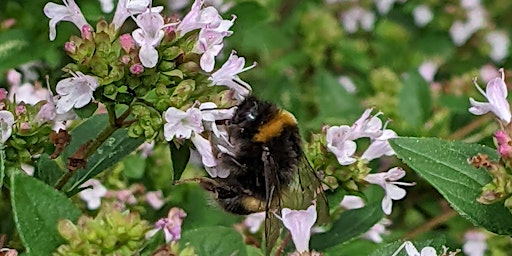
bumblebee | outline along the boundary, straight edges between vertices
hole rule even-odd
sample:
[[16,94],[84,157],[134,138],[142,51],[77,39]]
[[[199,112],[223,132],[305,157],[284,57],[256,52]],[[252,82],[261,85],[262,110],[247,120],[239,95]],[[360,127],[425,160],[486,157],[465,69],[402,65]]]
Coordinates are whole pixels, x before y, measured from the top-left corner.
[[[319,220],[326,219],[321,217],[328,213],[327,201],[323,192],[320,180],[315,172],[311,167],[302,150],[302,142],[296,118],[289,112],[279,108],[274,104],[260,100],[253,96],[249,96],[237,106],[232,118],[226,122],[226,128],[229,140],[230,153],[213,152],[219,155],[217,169],[229,170],[229,176],[222,178],[202,178],[199,184],[206,190],[212,193],[214,198],[222,208],[228,212],[240,215],[266,211],[265,230],[265,236],[266,254],[270,253],[280,234],[280,222],[276,216],[282,207],[294,209],[305,209],[316,201]],[[218,151],[218,145],[212,141],[214,151]]]

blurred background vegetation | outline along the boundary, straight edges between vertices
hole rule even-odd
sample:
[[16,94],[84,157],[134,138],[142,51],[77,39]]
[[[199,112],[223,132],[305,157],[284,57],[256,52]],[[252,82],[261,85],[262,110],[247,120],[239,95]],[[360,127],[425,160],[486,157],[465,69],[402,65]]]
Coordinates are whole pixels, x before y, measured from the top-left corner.
[[[492,134],[496,128],[489,116],[475,117],[468,113],[469,104],[468,97],[482,98],[472,84],[472,79],[477,76],[481,86],[494,77],[498,76],[497,69],[502,67],[512,76],[511,59],[509,52],[512,23],[512,2],[505,0],[484,1],[464,0],[387,1],[383,0],[291,0],[227,1],[205,1],[217,6],[225,18],[236,15],[233,35],[225,40],[224,52],[217,64],[223,63],[233,48],[250,63],[257,62],[257,67],[241,75],[242,79],[251,84],[256,95],[278,104],[295,114],[305,135],[319,131],[324,124],[337,125],[350,124],[360,116],[365,108],[374,107],[392,121],[389,126],[401,136],[425,136],[462,140],[492,145]],[[79,34],[73,24],[65,22],[58,25],[57,39],[51,43],[48,38],[48,20],[42,10],[47,1],[37,0],[26,1],[4,0],[0,2],[0,86],[7,88],[5,74],[8,69],[15,68],[23,72],[25,81],[44,80],[44,76],[49,75],[50,86],[54,87],[63,74],[60,69],[69,61],[62,48],[70,35]],[[432,238],[444,234],[451,248],[461,248],[462,234],[472,226],[460,217],[454,215],[447,204],[433,188],[411,172],[405,179],[417,182],[416,186],[410,189],[405,201],[397,203],[391,219],[393,232],[384,240],[392,241],[406,234],[411,238]],[[188,214],[184,228],[217,224],[230,225],[238,221],[211,206],[205,207],[207,196],[194,185],[171,188],[165,178],[165,171],[169,164],[165,149],[157,150],[153,156],[144,161],[134,156],[113,169],[119,180],[144,183],[149,190],[162,189],[172,202],[158,212],[148,213],[146,217],[153,220],[164,215],[173,204],[183,207]],[[102,17],[110,21],[114,13],[103,13],[98,0],[76,0],[91,25]],[[155,1],[152,6],[165,5],[167,14],[175,14],[180,17],[189,10],[191,1],[183,0]],[[348,252],[355,247],[363,255],[361,242],[368,253],[378,246],[368,241],[358,241],[342,246]],[[440,226],[417,233],[413,229],[443,218]],[[6,233],[13,228],[2,225],[0,233]]]

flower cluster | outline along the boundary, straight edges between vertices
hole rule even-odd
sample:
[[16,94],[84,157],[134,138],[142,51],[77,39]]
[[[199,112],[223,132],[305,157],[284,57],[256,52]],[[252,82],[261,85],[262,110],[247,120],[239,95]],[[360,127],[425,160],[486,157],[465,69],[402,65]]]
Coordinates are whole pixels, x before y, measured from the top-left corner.
[[[372,116],[371,113],[374,109],[367,109],[357,121],[351,126],[346,125],[336,126],[332,126],[325,129],[325,137],[321,136],[316,136],[310,144],[308,148],[308,154],[318,156],[325,156],[325,158],[321,157],[311,157],[313,164],[317,169],[324,170],[326,175],[324,181],[330,189],[334,189],[340,186],[345,190],[354,192],[360,190],[359,186],[365,183],[375,184],[381,186],[385,191],[385,195],[382,202],[382,208],[385,213],[389,215],[392,209],[392,200],[399,200],[405,197],[406,191],[396,185],[410,186],[415,184],[413,183],[398,182],[398,180],[405,176],[405,171],[397,167],[393,168],[386,172],[369,174],[370,170],[366,165],[371,161],[380,157],[394,155],[394,152],[389,144],[388,140],[398,136],[393,130],[387,128],[387,123],[383,123],[378,117],[383,113],[379,112]],[[370,144],[367,148],[360,156],[356,155],[357,147],[356,141],[362,138],[370,138]],[[336,158],[337,164],[332,161],[332,156]]]

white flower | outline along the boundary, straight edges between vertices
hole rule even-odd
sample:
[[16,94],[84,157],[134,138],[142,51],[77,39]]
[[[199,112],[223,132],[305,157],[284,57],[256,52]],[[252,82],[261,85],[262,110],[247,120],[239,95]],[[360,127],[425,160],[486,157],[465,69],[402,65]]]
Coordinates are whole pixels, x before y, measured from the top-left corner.
[[12,127],[14,124],[14,115],[10,112],[5,110],[1,110],[0,113],[0,133],[1,131],[0,142],[1,144],[5,144],[7,140],[12,134]]
[[205,28],[208,24],[211,28],[215,28],[220,25],[220,23],[223,19],[215,8],[211,6],[201,9],[204,2],[203,0],[195,0],[192,6],[190,11],[183,19],[177,27],[176,30],[179,36],[182,36],[191,31],[196,29],[200,29]]
[[163,194],[161,190],[157,190],[159,191],[148,191],[145,196],[146,201],[153,209],[158,210],[162,207],[165,203],[163,199]]
[[406,191],[396,185],[409,186],[415,185],[412,183],[398,182],[396,181],[400,179],[405,176],[405,172],[402,168],[395,167],[386,172],[379,173],[373,174],[369,174],[363,179],[367,182],[381,186],[385,190],[385,194],[382,203],[382,208],[384,213],[388,215],[391,214],[392,208],[392,200],[399,200],[405,197]]
[[506,32],[502,31],[492,31],[487,34],[485,38],[490,47],[491,50],[489,54],[492,60],[496,62],[500,62],[504,59],[509,55],[509,52],[510,40]]
[[467,24],[460,21],[455,21],[450,28],[449,32],[452,39],[452,40],[456,46],[460,46],[464,44],[472,35],[474,32]]
[[340,76],[338,79],[338,83],[350,94],[354,94],[357,92],[357,88],[353,81],[347,76]]
[[77,71],[76,73],[72,73],[73,77],[67,78],[62,80],[57,83],[56,88],[57,93],[61,96],[57,103],[57,107],[56,114],[63,114],[69,111],[73,108],[82,108],[94,99],[93,94],[98,85],[98,78],[93,76],[85,75],[82,73]]
[[369,11],[358,6],[356,6],[341,14],[341,21],[344,28],[348,33],[354,33],[358,31],[359,26],[366,31],[370,31],[373,29],[375,21],[375,16],[373,12]]
[[113,0],[99,0],[101,7],[102,12],[106,13],[110,13],[114,9],[114,5]]
[[376,243],[380,243],[383,241],[382,236],[384,234],[389,234],[389,231],[385,228],[390,225],[391,225],[391,221],[387,218],[383,218],[383,219],[373,226],[367,232],[361,236],[364,240],[365,239],[372,241]]
[[391,147],[388,141],[389,139],[393,138],[397,138],[397,134],[394,131],[387,129],[385,130],[384,130],[381,136],[372,141],[372,142],[365,151],[361,157],[361,159],[363,159],[369,162],[370,161],[385,155],[390,156],[395,154],[394,150]]
[[348,210],[361,208],[365,206],[364,202],[361,197],[350,195],[345,195],[340,203],[340,206]]
[[487,249],[486,236],[484,233],[474,230],[470,230],[472,231],[467,231],[464,236],[464,244],[462,249],[464,253],[468,256],[484,256]]
[[433,18],[433,14],[429,7],[425,5],[421,4],[422,5],[418,5],[413,11],[413,14],[416,25],[420,26],[418,27],[423,27],[427,25]]
[[151,68],[155,67],[158,61],[158,52],[156,48],[164,36],[165,32],[161,29],[164,27],[164,22],[163,18],[160,14],[152,12],[149,12],[138,15],[136,22],[139,27],[139,29],[134,30],[132,34],[133,38],[137,44],[141,47],[139,51],[139,57],[141,62],[144,67]]
[[506,98],[508,93],[506,85],[504,81],[504,71],[500,68],[501,77],[497,77],[488,82],[485,93],[476,82],[476,79],[473,81],[475,86],[481,94],[485,96],[488,102],[478,102],[471,98],[469,99],[471,106],[468,111],[476,115],[482,115],[491,112],[507,124],[510,123],[512,114],[511,115],[509,103]]
[[376,6],[378,11],[381,15],[385,15],[386,14],[390,11],[394,4],[396,0],[374,0]]
[[212,85],[224,85],[228,87],[235,92],[235,96],[238,100],[242,99],[250,93],[251,89],[250,85],[239,78],[238,74],[252,68],[257,64],[254,64],[248,67],[244,68],[245,64],[245,58],[236,56],[234,50],[224,65],[222,67],[212,74],[208,79],[212,81]]
[[79,192],[79,197],[86,202],[87,206],[88,209],[93,210],[97,209],[100,207],[101,203],[101,198],[103,198],[107,193],[107,189],[103,186],[99,180],[94,179],[90,179],[81,185],[81,188],[87,188]]
[[258,213],[254,213],[247,215],[243,223],[248,229],[249,227],[249,232],[254,234],[255,233],[259,230],[265,219],[266,213],[264,212],[256,212]]
[[437,256],[437,254],[436,250],[432,247],[428,246],[423,248],[422,247],[421,254],[412,243],[408,241],[406,241],[405,244],[406,254],[407,252],[408,256]]
[[311,229],[316,221],[317,217],[316,206],[314,205],[310,205],[307,210],[293,210],[286,208],[282,209],[281,219],[284,225],[290,232],[297,252],[301,253],[309,251],[309,242],[311,234]]
[[357,121],[352,125],[351,130],[349,137],[351,140],[355,140],[359,138],[368,137],[374,139],[381,136],[383,132],[382,130],[383,126],[382,121],[377,117],[383,113],[378,111],[375,115],[371,116],[371,112],[373,111],[373,108],[370,108],[365,110],[365,111]]
[[46,4],[44,8],[44,12],[47,17],[50,18],[49,24],[50,32],[49,36],[51,41],[55,40],[56,34],[56,25],[61,21],[69,21],[76,25],[80,31],[83,26],[88,24],[80,9],[74,0],[63,0],[64,5],[59,5],[52,2]]
[[[119,0],[117,6],[116,11],[114,15],[112,23],[116,30],[120,28],[128,17],[143,13],[148,11],[152,1],[150,0]],[[158,6],[150,9],[150,12],[159,13],[163,10],[163,6]]]
[[57,122],[61,121],[72,120],[76,118],[76,117],[75,113],[71,110],[62,114],[58,114],[56,110],[56,106],[59,96],[55,97],[51,92],[52,91],[47,91],[46,102],[46,104],[42,105],[39,111],[36,115],[35,120],[39,122],[53,121]]
[[326,135],[327,146],[328,150],[334,154],[337,158],[338,162],[342,165],[349,165],[355,162],[356,160],[353,156],[356,150],[357,146],[355,142],[349,139],[351,134],[351,127],[344,125],[340,126],[335,126],[328,128]]
[[216,166],[216,161],[213,154],[210,142],[200,135],[204,130],[202,122],[202,115],[200,110],[196,108],[190,108],[185,112],[170,106],[163,115],[167,123],[164,126],[164,136],[167,141],[172,141],[175,137],[179,139],[191,139],[192,142],[201,156],[202,157],[202,161],[205,167],[211,167]]
[[34,105],[43,100],[45,100],[47,95],[49,91],[45,88],[39,85],[33,85],[29,83],[25,83],[21,85],[14,85],[10,87],[9,94],[9,99],[13,102],[15,97],[17,104],[23,102],[30,105]]
[[189,139],[193,133],[201,133],[204,129],[202,123],[202,118],[200,110],[196,108],[190,108],[185,112],[173,107],[169,107],[164,114],[164,116],[166,123],[164,126],[164,136],[167,141],[171,141],[175,137],[179,139]]
[[430,83],[433,82],[435,74],[436,74],[438,67],[438,66],[435,62],[431,61],[426,61],[422,63],[418,69],[418,71],[423,78],[424,78],[426,82]]
[[219,53],[223,47],[222,42],[225,36],[230,36],[233,32],[228,30],[233,24],[236,17],[234,16],[232,20],[222,20],[218,26],[214,28],[212,28],[208,25],[200,31],[198,40],[193,50],[194,53],[202,54],[200,61],[201,68],[206,72],[210,72],[213,70],[215,62],[215,58]]

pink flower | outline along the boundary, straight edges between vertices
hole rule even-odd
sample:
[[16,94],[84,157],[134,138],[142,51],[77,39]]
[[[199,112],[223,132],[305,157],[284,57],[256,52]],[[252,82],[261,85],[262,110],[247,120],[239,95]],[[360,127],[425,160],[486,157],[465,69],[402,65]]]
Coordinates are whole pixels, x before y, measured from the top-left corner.
[[383,241],[382,236],[384,234],[389,234],[389,231],[385,228],[390,225],[391,225],[391,221],[388,219],[384,218],[372,227],[366,233],[361,236],[364,240],[365,239],[372,241],[376,243],[380,243]]
[[21,84],[23,85],[15,84],[11,85],[9,92],[9,98],[12,102],[16,97],[16,103],[21,103],[23,102],[27,104],[34,105],[43,100],[45,100],[48,90],[40,85],[38,84],[35,85],[28,83]]
[[98,78],[93,76],[85,75],[82,73],[77,71],[76,73],[72,73],[73,77],[67,78],[62,80],[57,83],[56,88],[57,93],[61,96],[57,102],[56,111],[57,114],[63,114],[69,111],[73,108],[82,108],[94,99],[92,94],[98,85]]
[[311,234],[311,229],[316,221],[317,217],[316,206],[314,205],[310,205],[307,210],[293,210],[286,208],[282,208],[281,219],[284,225],[290,232],[297,252],[301,253],[309,251],[309,242]]
[[[149,6],[151,5],[152,0],[119,0],[117,6],[113,19],[112,23],[116,30],[120,28],[128,17],[143,13],[149,10]],[[150,12],[159,13],[163,10],[163,6],[159,6],[151,8]]]
[[500,69],[501,77],[495,78],[488,82],[485,92],[481,89],[474,78],[474,84],[478,90],[489,102],[478,102],[471,98],[470,97],[470,102],[471,106],[468,111],[476,115],[482,115],[491,112],[499,118],[506,124],[510,123],[512,114],[511,115],[510,106],[507,100],[507,93],[508,95],[507,87],[504,81],[505,78],[503,69]]
[[139,51],[139,57],[141,62],[144,67],[151,68],[155,67],[158,61],[158,52],[156,48],[164,36],[165,32],[161,29],[164,27],[164,22],[163,18],[160,14],[152,12],[149,12],[138,15],[136,22],[139,27],[139,29],[134,30],[132,34],[133,38],[137,44],[141,47]]
[[133,205],[137,203],[137,201],[132,191],[128,189],[124,189],[124,190],[115,191],[115,195],[118,201],[124,204],[129,203],[127,204]]
[[426,61],[422,63],[418,69],[418,70],[420,74],[424,79],[425,81],[429,83],[433,82],[435,74],[436,74],[438,67],[438,66],[435,62],[431,61]]
[[6,99],[7,97],[7,90],[3,89],[5,88],[0,88],[0,101],[2,101]]
[[191,140],[199,154],[200,154],[202,158],[202,162],[205,167],[213,167],[217,165],[215,158],[213,155],[212,150],[211,142],[198,134],[194,134],[191,138]]
[[400,179],[405,176],[405,171],[400,168],[396,167],[391,169],[386,172],[371,174],[369,174],[363,179],[371,184],[375,184],[380,186],[384,189],[385,193],[384,197],[382,201],[382,208],[384,213],[388,215],[391,214],[392,208],[392,200],[399,200],[405,197],[406,191],[396,185],[411,186],[415,185],[414,183],[396,182]]
[[82,29],[83,26],[88,24],[80,9],[74,0],[63,0],[64,5],[59,5],[52,2],[46,4],[44,8],[44,12],[47,17],[50,18],[49,24],[50,32],[49,36],[51,41],[55,40],[56,34],[56,25],[61,21],[69,21],[76,25],[78,29]]
[[3,144],[9,139],[12,134],[12,127],[14,124],[14,116],[11,112],[4,110],[0,110],[0,143]]
[[163,199],[163,194],[161,190],[157,190],[159,191],[148,191],[145,196],[146,201],[153,209],[158,210],[162,207],[165,203]]
[[350,195],[345,195],[340,203],[340,206],[348,210],[361,208],[365,206],[364,202],[361,197]]
[[176,30],[179,36],[182,36],[191,31],[197,29],[205,28],[208,25],[213,28],[217,27],[223,19],[215,8],[211,6],[201,9],[204,2],[203,0],[195,0],[193,4],[189,13],[185,16],[177,27]]
[[36,115],[35,120],[38,122],[54,121],[56,122],[70,120],[74,120],[76,117],[73,111],[71,109],[67,112],[60,114],[57,113],[56,106],[56,102],[55,98],[59,98],[58,97],[54,97],[50,90],[47,93],[46,100],[46,104],[42,105],[39,111]]
[[223,65],[222,67],[212,74],[209,78],[210,81],[212,81],[212,85],[224,85],[228,87],[235,92],[235,97],[240,100],[242,99],[250,93],[251,89],[250,85],[239,78],[238,74],[243,72],[252,68],[257,64],[254,64],[248,67],[244,68],[245,64],[245,58],[236,56],[236,52],[233,51],[227,61]]
[[248,214],[243,222],[243,223],[249,230],[249,232],[254,234],[255,233],[260,229],[265,219],[266,213],[264,212],[256,212],[258,213],[253,213],[249,215]]
[[103,198],[107,193],[107,189],[103,186],[99,180],[94,179],[90,179],[81,185],[81,188],[87,188],[79,192],[79,197],[86,202],[87,206],[88,209],[93,210],[97,209],[100,207],[101,203],[101,198]]
[[506,132],[502,130],[497,130],[499,131],[496,131],[494,136],[496,139],[498,147],[498,152],[502,158],[511,158],[512,156],[512,152],[511,139]]
[[486,236],[484,233],[474,230],[470,230],[465,233],[464,238],[464,244],[462,249],[464,253],[468,256],[484,256],[487,249]]
[[340,165],[349,165],[355,162],[356,160],[353,156],[356,150],[357,146],[355,142],[349,139],[352,131],[350,127],[345,125],[340,126],[335,126],[328,128],[326,135],[327,149],[335,155]]
[[1,248],[0,250],[0,254],[6,256],[18,256],[18,252],[14,249],[6,248]]
[[228,30],[233,24],[235,18],[235,15],[231,21],[227,20],[222,20],[219,26],[213,28],[208,25],[200,31],[198,40],[192,52],[202,54],[200,61],[201,68],[206,72],[210,72],[213,70],[215,62],[215,58],[219,53],[223,47],[222,40],[223,42],[224,37],[229,36],[234,32]]
[[368,137],[374,139],[382,135],[382,130],[383,126],[382,121],[377,117],[383,113],[378,111],[375,115],[371,116],[371,112],[373,111],[373,107],[368,109],[366,109],[359,119],[352,125],[349,137],[351,140],[355,140],[359,138]]
[[159,220],[155,223],[155,229],[151,230],[146,233],[146,238],[148,239],[156,234],[159,230],[163,230],[164,232],[166,243],[168,243],[172,241],[176,241],[180,240],[181,236],[181,228],[183,220],[187,215],[184,210],[176,207],[172,207],[169,211],[167,218],[163,218]]
[[369,162],[370,161],[385,155],[390,156],[395,154],[394,150],[391,147],[388,140],[392,138],[397,138],[397,134],[394,131],[387,129],[383,131],[383,133],[379,137],[373,140],[361,157],[361,159],[363,159]]

